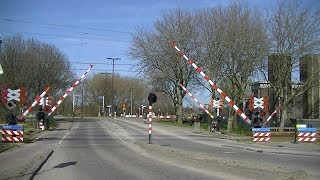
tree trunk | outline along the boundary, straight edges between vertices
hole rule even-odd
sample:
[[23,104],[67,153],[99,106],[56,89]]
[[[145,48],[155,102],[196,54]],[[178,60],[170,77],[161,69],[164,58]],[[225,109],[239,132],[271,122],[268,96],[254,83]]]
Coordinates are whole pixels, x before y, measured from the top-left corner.
[[234,119],[233,113],[233,109],[231,108],[229,108],[228,115],[229,113],[228,122],[227,131],[230,132],[232,131],[233,125],[232,127]]
[[177,87],[177,101],[178,101],[177,105],[176,109],[177,107],[176,112],[177,120],[179,124],[182,124],[183,111],[182,108],[182,90],[178,85]]
[[287,107],[286,106],[282,106],[281,113],[280,123],[279,132],[283,132],[284,125],[287,118]]
[[234,111],[232,114],[233,118],[233,129],[238,129],[239,127],[237,119],[238,116],[237,115]]

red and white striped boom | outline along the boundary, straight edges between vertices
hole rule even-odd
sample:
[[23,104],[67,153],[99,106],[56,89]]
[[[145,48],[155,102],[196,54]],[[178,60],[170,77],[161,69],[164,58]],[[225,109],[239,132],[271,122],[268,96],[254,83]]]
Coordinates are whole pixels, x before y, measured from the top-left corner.
[[48,115],[49,117],[52,114],[63,101],[72,91],[80,82],[87,74],[91,69],[93,66],[94,65],[90,65],[89,67],[81,77],[73,84],[71,86],[64,94],[59,100],[53,107],[50,111]]
[[21,115],[21,119],[24,119],[29,112],[30,112],[32,108],[36,106],[39,102],[41,98],[42,98],[49,92],[50,88],[50,86],[48,86],[42,94],[38,97],[36,99],[32,104],[33,105],[30,105],[26,111]]
[[205,108],[206,107],[202,105],[201,102],[196,99],[195,96],[192,95],[189,90],[185,88],[182,84],[179,84],[180,87],[194,100],[207,114],[213,119],[215,117]]
[[174,41],[173,41],[170,43],[172,47],[176,49],[183,58],[187,60],[189,64],[191,64],[194,68],[205,80],[209,82],[209,83],[213,88],[214,89],[228,102],[231,107],[233,107],[236,112],[240,115],[243,120],[250,124],[251,124],[251,120],[246,116],[238,106],[236,106],[235,102],[227,96],[227,94],[223,91],[211,80],[210,80],[209,76],[208,76],[202,71],[200,67],[199,67],[190,59],[176,46]]

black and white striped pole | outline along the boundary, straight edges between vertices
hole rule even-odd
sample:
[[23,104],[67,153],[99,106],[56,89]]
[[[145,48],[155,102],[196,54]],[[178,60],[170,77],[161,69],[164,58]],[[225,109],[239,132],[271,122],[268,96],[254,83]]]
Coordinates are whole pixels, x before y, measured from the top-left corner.
[[153,106],[149,105],[148,118],[148,126],[149,140],[148,144],[152,144],[151,140],[152,128],[152,107]]
[[149,103],[149,107],[148,118],[149,121],[148,126],[149,140],[148,144],[152,144],[151,140],[152,130],[152,104],[156,102],[157,100],[157,96],[155,94],[151,93],[149,93],[148,99]]

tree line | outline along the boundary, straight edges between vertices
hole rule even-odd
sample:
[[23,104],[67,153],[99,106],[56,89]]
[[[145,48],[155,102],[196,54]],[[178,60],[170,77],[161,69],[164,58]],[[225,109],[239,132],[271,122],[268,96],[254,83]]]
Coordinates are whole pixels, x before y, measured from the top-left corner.
[[[190,90],[195,92],[201,89],[207,89],[213,97],[219,97],[218,93],[201,77],[170,45],[170,41],[174,41],[180,49],[198,65],[203,68],[212,81],[220,86],[237,104],[242,109],[242,100],[250,95],[250,84],[256,81],[269,81],[271,90],[277,98],[277,102],[281,107],[281,120],[280,127],[283,127],[288,115],[289,104],[312,86],[313,79],[318,78],[316,74],[300,84],[294,91],[290,90],[293,84],[291,74],[296,72],[299,66],[299,58],[304,55],[319,52],[320,11],[311,7],[307,7],[297,1],[278,1],[273,8],[265,12],[255,8],[250,8],[244,4],[233,3],[226,7],[216,7],[191,11],[176,9],[163,13],[162,17],[156,20],[152,29],[138,27],[131,42],[129,54],[132,59],[138,61],[141,66],[141,71],[144,71],[154,89],[170,96],[179,122],[182,123],[182,102],[186,94],[179,86],[180,82]],[[268,59],[271,55],[276,56],[279,61],[277,67],[281,68],[272,75],[277,79],[271,83],[268,78]],[[229,113],[228,130],[238,127],[237,114],[230,108]]]

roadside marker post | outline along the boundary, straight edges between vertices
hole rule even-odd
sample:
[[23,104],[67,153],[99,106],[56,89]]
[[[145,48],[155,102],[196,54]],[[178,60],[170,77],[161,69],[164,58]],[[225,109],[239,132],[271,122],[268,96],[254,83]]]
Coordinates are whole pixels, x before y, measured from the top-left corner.
[[270,142],[271,138],[271,135],[270,128],[252,128],[252,141],[255,142]]
[[2,141],[5,142],[23,142],[23,126],[21,125],[4,125],[6,126],[2,126]]

